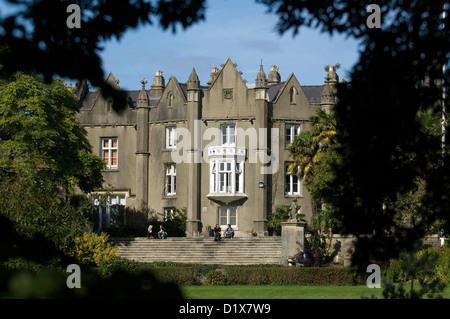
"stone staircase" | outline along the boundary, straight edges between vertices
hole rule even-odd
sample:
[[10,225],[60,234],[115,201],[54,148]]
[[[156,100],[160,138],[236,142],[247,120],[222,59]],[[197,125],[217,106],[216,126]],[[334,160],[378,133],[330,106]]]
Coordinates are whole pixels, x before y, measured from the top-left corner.
[[119,247],[119,256],[132,260],[143,262],[171,262],[197,264],[247,265],[252,264],[280,264],[282,246],[281,241],[281,237],[259,237],[250,238],[236,237],[232,239],[223,239],[219,242],[214,241],[213,237],[208,238],[168,238],[164,240],[154,239],[150,240],[146,238],[109,238],[111,242]]

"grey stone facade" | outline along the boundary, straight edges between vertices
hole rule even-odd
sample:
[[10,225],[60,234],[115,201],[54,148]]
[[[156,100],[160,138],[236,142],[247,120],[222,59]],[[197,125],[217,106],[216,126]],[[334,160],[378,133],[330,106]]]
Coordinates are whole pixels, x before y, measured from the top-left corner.
[[[323,86],[301,86],[293,72],[283,81],[276,67],[272,66],[267,78],[262,65],[253,85],[248,85],[229,58],[220,68],[214,68],[206,85],[201,85],[194,68],[184,84],[172,76],[166,82],[161,71],[157,71],[150,88],[146,88],[146,80],[141,80],[141,90],[127,91],[129,107],[121,113],[113,112],[112,101],[103,99],[98,91],[89,91],[85,82],[77,87],[81,108],[78,116],[80,123],[87,131],[94,153],[102,156],[109,167],[104,172],[104,189],[111,188],[116,195],[115,202],[139,208],[143,202],[162,216],[173,208],[186,209],[188,219],[186,235],[190,237],[207,234],[208,227],[212,227],[216,224],[233,224],[237,236],[249,236],[252,230],[260,236],[267,235],[267,219],[277,206],[284,205],[290,206],[294,199],[308,221],[311,217],[312,209],[308,191],[298,178],[286,173],[286,166],[292,161],[286,146],[300,131],[309,129],[309,119],[319,107],[330,108],[334,102],[333,90],[338,77],[331,68],[327,75]],[[119,84],[111,72],[106,80],[115,85]],[[107,216],[104,212],[103,223]]]

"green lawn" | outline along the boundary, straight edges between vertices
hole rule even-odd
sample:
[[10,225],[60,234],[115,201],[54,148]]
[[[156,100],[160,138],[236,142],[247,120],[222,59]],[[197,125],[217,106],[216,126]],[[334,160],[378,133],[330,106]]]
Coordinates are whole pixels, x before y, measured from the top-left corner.
[[[362,296],[369,297],[373,294],[378,298],[382,298],[382,289],[373,288],[371,289],[366,286],[284,286],[263,285],[259,286],[181,286],[185,299],[360,299]],[[450,298],[450,286],[447,286],[443,293],[443,298]]]

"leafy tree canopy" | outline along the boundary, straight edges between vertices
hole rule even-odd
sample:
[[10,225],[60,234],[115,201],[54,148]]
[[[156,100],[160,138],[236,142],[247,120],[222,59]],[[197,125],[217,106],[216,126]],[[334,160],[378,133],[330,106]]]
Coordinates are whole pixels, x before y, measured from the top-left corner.
[[85,214],[89,211],[90,201],[79,196],[76,202],[73,193],[78,188],[84,192],[90,192],[102,186],[103,180],[101,172],[105,165],[100,157],[91,153],[91,148],[84,129],[80,127],[74,116],[78,109],[78,105],[72,90],[64,85],[61,79],[46,84],[41,76],[16,73],[11,76],[0,79],[0,198],[0,212],[15,222],[18,232],[31,237],[38,232],[58,244],[77,234],[87,222]]
[[[12,0],[6,0],[9,4],[14,5],[18,12],[13,15],[0,18],[0,63],[3,67],[3,71],[10,74],[20,70],[36,70],[39,74],[43,74],[47,82],[55,75],[76,79],[87,79],[93,86],[101,88],[102,93],[115,98],[114,109],[121,110],[126,104],[126,98],[124,92],[118,91],[105,82],[99,53],[102,49],[101,43],[113,38],[120,39],[126,31],[142,25],[156,24],[165,29],[170,29],[175,32],[179,24],[183,29],[204,18],[205,0],[157,0],[153,1],[143,0],[133,0],[129,1],[117,0],[34,0],[30,1]],[[66,12],[69,5],[75,3],[79,5],[81,13],[81,28],[68,28],[66,22],[70,14]]]
[[[431,118],[440,118],[444,110],[448,110],[448,85],[449,81],[448,64],[450,56],[450,25],[449,16],[442,13],[448,9],[447,1],[424,0],[420,1],[385,1],[380,5],[382,22],[381,28],[368,29],[367,23],[367,1],[345,0],[320,2],[309,0],[294,1],[278,0],[259,0],[279,17],[278,29],[281,33],[291,30],[296,34],[303,27],[314,27],[331,34],[338,32],[361,40],[360,58],[351,73],[350,85],[339,84],[337,93],[336,122],[337,158],[343,159],[330,164],[334,175],[327,193],[322,194],[334,208],[345,232],[356,235],[358,239],[354,262],[364,268],[370,263],[398,255],[401,250],[412,250],[414,241],[441,226],[448,234],[450,230],[450,186],[448,130],[444,131],[446,144],[442,144],[442,134],[433,134],[432,130],[424,130],[422,114],[431,114]],[[399,228],[396,221],[398,205],[392,205],[397,199],[417,192],[421,192],[420,205],[415,205],[416,215],[413,223]]]
[[78,105],[72,90],[64,85],[62,80],[56,80],[48,84],[40,76],[17,73],[9,77],[0,80],[0,173],[3,177],[26,176],[34,176],[41,180],[45,179],[51,181],[53,185],[69,190],[77,186],[84,192],[89,192],[102,186],[103,179],[101,173],[104,164],[99,157],[91,153],[91,147],[85,131],[74,116],[78,109]]

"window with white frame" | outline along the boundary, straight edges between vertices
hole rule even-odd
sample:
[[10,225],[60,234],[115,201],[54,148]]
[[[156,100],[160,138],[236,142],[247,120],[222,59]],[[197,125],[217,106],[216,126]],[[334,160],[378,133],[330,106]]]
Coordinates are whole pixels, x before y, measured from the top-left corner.
[[118,168],[118,138],[102,138],[101,142],[102,152],[102,158],[105,163],[107,168],[111,169]]
[[293,142],[296,136],[298,136],[300,133],[300,125],[298,124],[286,124],[285,127],[285,146],[287,146]]
[[166,164],[165,175],[165,184],[166,194],[167,196],[171,196],[176,195],[176,165],[174,164],[168,164],[167,166]]
[[221,140],[222,146],[235,146],[236,142],[235,127],[235,125],[221,125]]
[[177,138],[177,134],[176,127],[166,127],[166,148],[176,148]]
[[296,174],[289,171],[288,167],[290,166],[286,164],[285,169],[285,195],[301,195],[301,181],[299,175]]
[[109,227],[115,223],[117,216],[118,218],[120,206],[124,207],[126,204],[126,198],[125,194],[114,194],[109,196],[108,195],[106,202],[101,205],[98,199],[94,200],[94,205],[97,206],[94,211],[94,230],[98,230],[100,229]]
[[237,207],[219,207],[219,223],[221,227],[221,228],[225,228],[229,224],[233,227],[237,227]]
[[244,161],[243,159],[239,161],[235,158],[218,158],[210,160],[210,193],[221,193],[228,194],[243,193],[244,177],[243,171],[244,169]]

